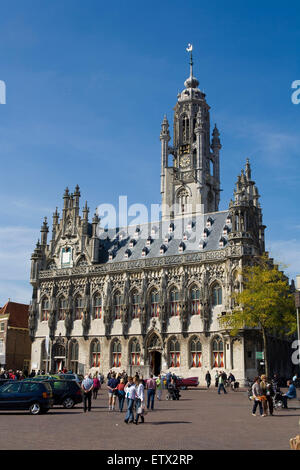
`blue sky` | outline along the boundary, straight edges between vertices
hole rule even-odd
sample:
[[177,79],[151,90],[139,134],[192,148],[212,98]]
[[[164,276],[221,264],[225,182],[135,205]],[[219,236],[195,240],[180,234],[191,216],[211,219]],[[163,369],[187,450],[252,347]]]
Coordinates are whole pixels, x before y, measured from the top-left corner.
[[189,73],[188,58],[185,48],[190,41],[194,46],[194,72],[211,108],[211,122],[217,124],[221,134],[221,175],[222,191],[220,209],[227,209],[237,177],[248,156],[252,166],[252,175],[259,189],[266,231],[266,246],[274,257],[287,265],[286,271],[291,277],[300,272],[300,231],[299,200],[300,178],[300,105],[291,104],[291,83],[300,78],[300,6],[299,2],[241,1],[119,1],[24,1],[0,2],[0,79],[5,81],[7,89],[6,105],[0,105],[0,156],[1,160],[0,213],[0,306],[9,298],[28,303],[32,294],[29,282],[30,255],[39,236],[39,231],[44,215],[51,219],[56,206],[62,207],[62,195],[67,185],[72,191],[78,182],[82,194],[81,207],[87,199],[92,212],[101,203],[117,204],[119,195],[127,195],[129,203],[143,203],[147,205],[160,202],[160,126],[165,112],[171,124],[177,95]]

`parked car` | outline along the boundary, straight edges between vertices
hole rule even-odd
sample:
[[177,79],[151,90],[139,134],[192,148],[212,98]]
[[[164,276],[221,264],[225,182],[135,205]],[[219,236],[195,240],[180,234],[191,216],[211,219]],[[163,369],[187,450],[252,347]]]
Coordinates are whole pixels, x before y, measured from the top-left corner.
[[1,387],[0,388],[0,410],[29,410],[30,414],[35,415],[48,412],[48,411],[53,405],[53,395],[51,386],[47,382],[31,381],[24,381],[12,381],[8,382]]
[[81,383],[84,378],[82,375],[67,373],[59,373],[58,376],[61,379],[65,379],[74,380],[81,384]]
[[54,405],[61,405],[65,408],[69,409],[73,408],[77,404],[82,403],[83,400],[82,395],[81,387],[76,380],[68,380],[70,379],[65,380],[60,378],[61,379],[50,379],[41,383],[46,383],[50,385],[52,390],[53,395]]
[[197,377],[184,378],[180,377],[176,377],[176,386],[181,389],[184,390],[188,388],[186,387],[197,387],[199,384],[199,378]]

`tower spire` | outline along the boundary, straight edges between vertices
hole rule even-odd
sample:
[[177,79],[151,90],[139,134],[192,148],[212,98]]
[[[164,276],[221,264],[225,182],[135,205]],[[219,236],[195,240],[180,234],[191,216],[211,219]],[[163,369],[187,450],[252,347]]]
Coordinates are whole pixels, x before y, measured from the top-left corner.
[[192,55],[193,45],[189,43],[186,49],[187,52],[190,52],[190,77],[193,77],[193,59]]

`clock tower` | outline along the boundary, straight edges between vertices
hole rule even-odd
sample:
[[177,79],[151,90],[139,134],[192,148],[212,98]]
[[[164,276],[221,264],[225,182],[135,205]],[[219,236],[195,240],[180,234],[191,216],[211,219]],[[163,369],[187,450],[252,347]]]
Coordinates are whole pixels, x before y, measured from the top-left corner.
[[[192,216],[218,211],[220,196],[220,185],[219,154],[221,147],[218,130],[215,126],[210,140],[210,108],[206,101],[204,93],[198,88],[199,82],[193,75],[193,69],[192,46],[190,44],[187,49],[190,54],[190,77],[184,82],[185,88],[179,95],[174,110],[173,139],[173,146],[169,146],[170,137],[168,120],[165,115],[162,123],[160,136],[161,144],[161,183],[162,205],[162,220],[186,216]],[[169,165],[169,158],[172,163]]]

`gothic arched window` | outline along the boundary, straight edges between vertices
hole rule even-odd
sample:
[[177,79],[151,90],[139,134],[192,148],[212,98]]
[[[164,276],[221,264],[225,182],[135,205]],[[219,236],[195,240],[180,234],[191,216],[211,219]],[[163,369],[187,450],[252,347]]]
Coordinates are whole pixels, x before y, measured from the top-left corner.
[[119,340],[115,340],[112,345],[112,367],[121,367],[121,344]]
[[134,290],[132,294],[132,318],[138,318],[140,313],[140,296],[137,290]]
[[93,308],[93,315],[94,319],[100,319],[102,315],[102,297],[98,294],[97,293],[94,297]]
[[72,373],[77,373],[78,371],[78,366],[79,350],[79,346],[77,341],[76,340],[72,340],[70,343],[69,348],[69,359],[70,369],[74,372]]
[[140,365],[140,345],[137,339],[135,338],[134,338],[131,343],[130,346],[130,364],[133,365]]
[[64,320],[65,320],[66,313],[67,307],[67,299],[63,297],[62,296],[59,300],[59,306],[58,319],[59,321]]
[[84,304],[84,300],[81,296],[77,296],[75,302],[75,319],[78,320],[82,319],[83,318]]
[[155,289],[153,290],[152,291],[150,296],[151,304],[151,317],[158,317],[159,315],[159,294],[157,290]]
[[177,288],[173,288],[170,293],[170,315],[173,316],[178,316],[180,312],[179,293]]
[[224,345],[222,340],[218,335],[213,341],[212,345],[213,363],[213,367],[222,368],[224,367]]
[[222,288],[219,284],[215,284],[212,289],[212,307],[223,304],[222,303]]
[[100,344],[99,340],[93,340],[91,344],[91,367],[100,367],[100,355],[101,351]]
[[182,139],[183,143],[187,143],[189,142],[190,132],[190,123],[189,119],[185,114],[182,119]]
[[177,196],[177,201],[179,214],[180,213],[184,214],[182,213],[186,212],[187,204],[188,206],[189,193],[186,188],[182,188],[178,191]]
[[122,297],[119,291],[117,291],[114,296],[114,319],[120,319],[121,317],[121,303]]
[[189,367],[201,367],[202,365],[201,361],[202,353],[202,346],[199,337],[195,337],[191,340],[190,345],[190,362],[191,366]]
[[175,339],[171,339],[169,343],[169,367],[180,367],[180,343]]
[[201,311],[200,298],[200,290],[197,286],[193,286],[191,289],[191,314],[194,315],[198,314],[199,315]]
[[49,317],[50,309],[50,303],[47,297],[42,300],[41,313],[41,321],[48,321]]

